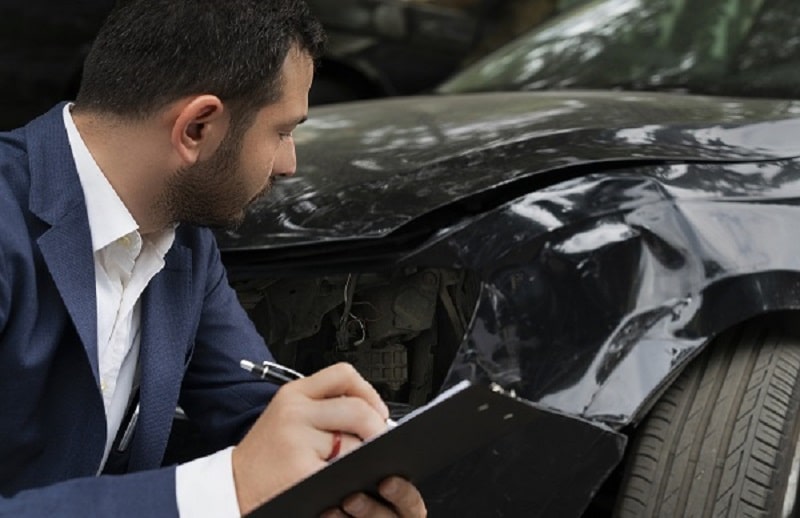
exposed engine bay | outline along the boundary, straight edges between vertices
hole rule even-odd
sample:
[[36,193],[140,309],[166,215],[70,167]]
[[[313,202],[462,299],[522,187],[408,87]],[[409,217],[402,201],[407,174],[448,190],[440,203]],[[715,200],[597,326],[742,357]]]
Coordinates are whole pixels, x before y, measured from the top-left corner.
[[439,389],[468,326],[478,297],[480,283],[474,274],[457,270],[407,268],[402,271],[382,273],[357,273],[318,277],[264,278],[234,284],[241,302],[277,360],[306,374],[339,361],[349,361],[372,384],[389,404],[393,415],[400,415],[428,401]]

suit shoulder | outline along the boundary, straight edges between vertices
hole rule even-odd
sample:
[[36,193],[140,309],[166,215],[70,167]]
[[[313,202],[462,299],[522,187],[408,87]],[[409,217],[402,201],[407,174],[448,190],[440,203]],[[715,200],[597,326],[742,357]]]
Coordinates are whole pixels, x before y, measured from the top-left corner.
[[12,212],[19,212],[27,205],[30,188],[30,175],[28,167],[27,150],[21,130],[10,132],[0,133],[0,214],[7,215]]
[[18,184],[21,182],[28,186],[29,182],[25,181],[29,177],[27,153],[27,146],[23,130],[20,129],[8,132],[0,132],[0,181],[10,185],[11,183]]

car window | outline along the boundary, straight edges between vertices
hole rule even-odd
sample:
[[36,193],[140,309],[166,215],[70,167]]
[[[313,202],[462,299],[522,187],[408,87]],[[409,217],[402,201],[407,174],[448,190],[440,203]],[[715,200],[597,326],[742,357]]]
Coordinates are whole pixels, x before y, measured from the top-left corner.
[[[778,95],[784,97],[800,97],[800,74],[795,63],[800,52],[796,23],[800,3],[796,0],[598,0],[572,10],[518,39],[458,74],[437,90],[442,93],[496,90],[531,90],[551,88],[620,88],[638,90],[685,90],[694,92],[739,95]],[[755,78],[764,84],[757,88]]]

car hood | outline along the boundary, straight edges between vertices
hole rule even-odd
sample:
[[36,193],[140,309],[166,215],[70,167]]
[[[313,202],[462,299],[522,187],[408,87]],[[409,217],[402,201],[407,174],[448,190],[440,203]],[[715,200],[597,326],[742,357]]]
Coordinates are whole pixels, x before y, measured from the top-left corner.
[[799,102],[702,97],[677,94],[569,91],[555,92],[490,93],[452,96],[424,96],[340,104],[311,108],[308,121],[294,133],[299,165],[295,176],[277,181],[271,193],[251,206],[245,221],[236,231],[219,232],[217,236],[222,251],[262,250],[325,242],[379,239],[398,232],[418,218],[474,196],[533,177],[541,177],[543,186],[580,174],[650,162],[675,161],[751,161],[800,156],[800,120]]

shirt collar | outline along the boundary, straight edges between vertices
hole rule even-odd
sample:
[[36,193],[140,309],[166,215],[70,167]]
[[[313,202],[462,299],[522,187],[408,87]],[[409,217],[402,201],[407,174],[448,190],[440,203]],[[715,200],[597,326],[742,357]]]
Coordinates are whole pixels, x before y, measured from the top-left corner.
[[69,142],[84,195],[92,240],[93,251],[97,252],[117,240],[129,234],[138,230],[138,225],[103,173],[91,154],[76,127],[70,111],[72,104],[67,104],[62,112]]

